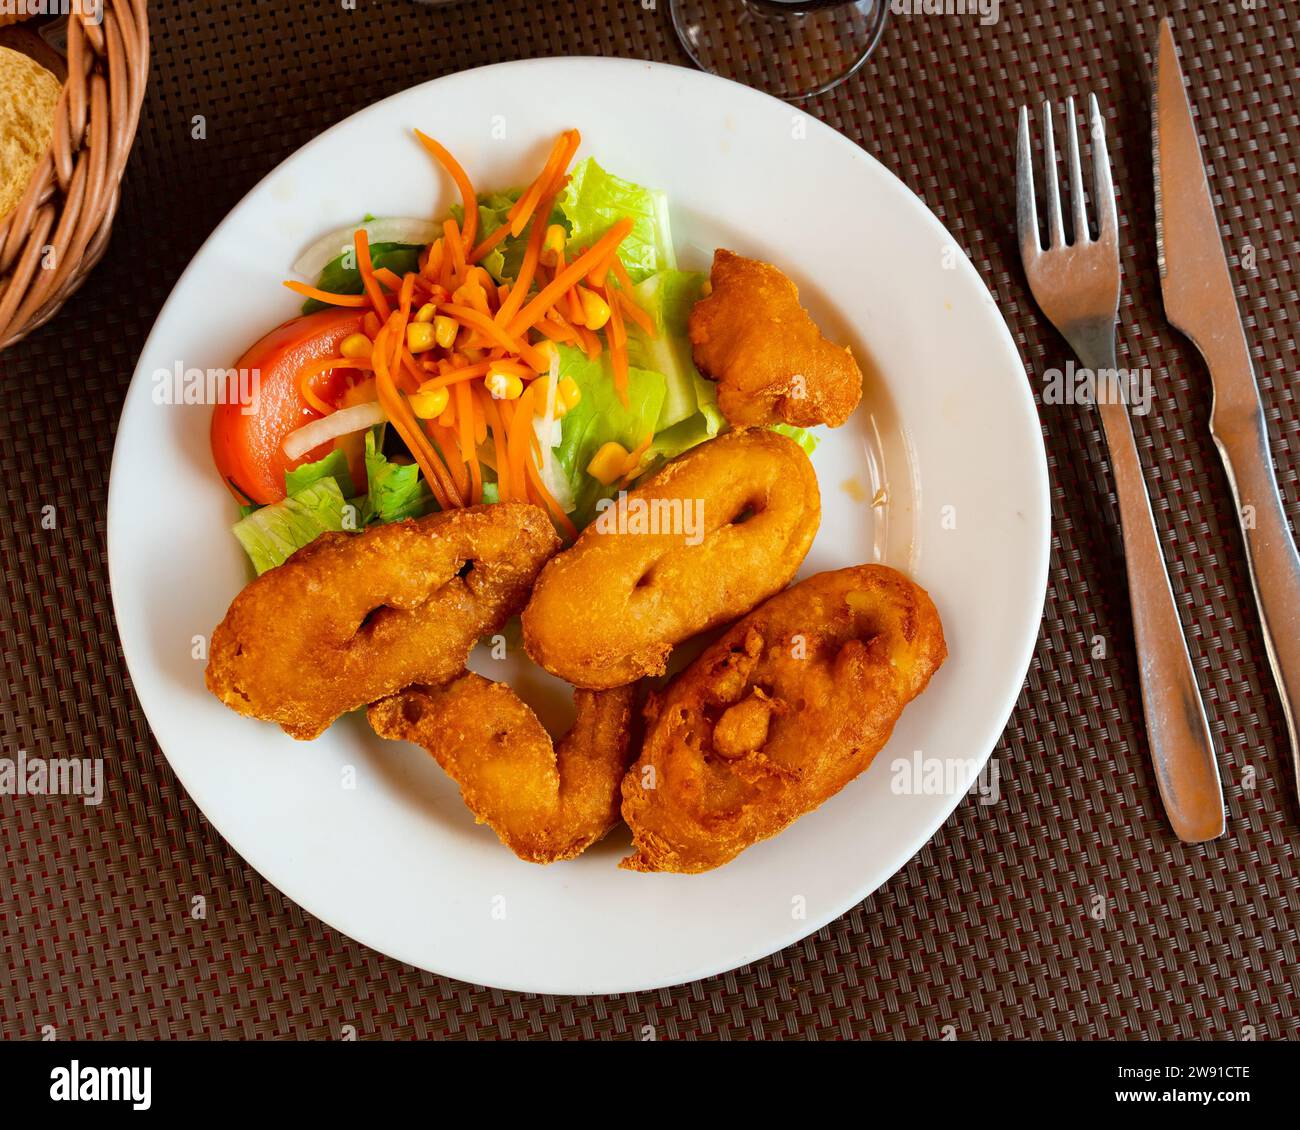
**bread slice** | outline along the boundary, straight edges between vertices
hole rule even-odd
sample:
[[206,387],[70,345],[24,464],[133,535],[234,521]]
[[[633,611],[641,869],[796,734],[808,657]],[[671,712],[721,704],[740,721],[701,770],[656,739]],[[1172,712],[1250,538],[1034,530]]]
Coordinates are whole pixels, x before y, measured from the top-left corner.
[[0,46],[0,220],[8,215],[21,199],[34,169],[48,147],[53,133],[55,111],[61,92],[61,84],[54,75],[25,55]]

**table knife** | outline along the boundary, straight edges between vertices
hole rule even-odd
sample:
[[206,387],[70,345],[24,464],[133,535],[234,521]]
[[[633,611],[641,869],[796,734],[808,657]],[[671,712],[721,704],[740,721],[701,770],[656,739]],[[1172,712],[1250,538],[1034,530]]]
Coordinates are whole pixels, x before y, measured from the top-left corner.
[[1243,532],[1247,560],[1271,669],[1279,692],[1288,733],[1293,772],[1300,792],[1300,745],[1297,741],[1297,722],[1300,711],[1300,564],[1271,461],[1268,431],[1248,345],[1215,213],[1170,21],[1161,21],[1153,103],[1155,189],[1160,278],[1168,320],[1197,346],[1210,372],[1214,391],[1209,427],[1225,466]]

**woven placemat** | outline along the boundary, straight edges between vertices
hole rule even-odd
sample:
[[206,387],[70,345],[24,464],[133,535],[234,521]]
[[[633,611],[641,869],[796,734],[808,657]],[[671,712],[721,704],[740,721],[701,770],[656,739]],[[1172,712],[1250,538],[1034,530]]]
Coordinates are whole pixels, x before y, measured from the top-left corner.
[[[879,158],[930,205],[966,249],[1007,317],[1033,380],[1068,354],[1031,305],[1015,246],[1012,133],[1016,106],[1095,90],[1106,105],[1124,228],[1121,364],[1153,370],[1156,410],[1136,423],[1160,527],[1216,733],[1229,811],[1227,837],[1206,847],[1181,846],[1167,830],[1145,748],[1116,518],[1095,413],[1054,406],[1041,410],[1052,478],[1054,537],[1045,621],[1028,681],[999,747],[1001,802],[962,805],[930,844],[880,892],[808,940],[742,970],[676,989],[597,1000],[516,995],[453,982],[386,959],[321,925],[264,882],[220,839],[175,781],[128,686],[107,594],[103,519],[114,426],[133,366],[162,301],[208,232],[260,177],[328,124],[414,82],[502,59],[581,52],[683,62],[664,1],[418,5],[402,1],[153,5],[154,68],[112,248],[85,288],[52,324],[0,357],[0,465],[3,469],[3,747],[51,756],[105,755],[110,777],[103,805],[0,797],[4,858],[0,889],[0,1029],[5,1037],[337,1037],[350,1024],[364,1037],[637,1037],[651,1024],[660,1038],[1279,1038],[1300,1036],[1297,827],[1280,709],[1271,689],[1228,486],[1206,429],[1210,384],[1194,350],[1164,323],[1155,262],[1146,79],[1157,17],[1175,15],[1198,111],[1291,517],[1300,499],[1296,344],[1300,124],[1294,100],[1297,19],[1285,6],[1085,0],[1070,5],[1002,2],[993,25],[967,15],[894,15],[876,55],[852,80],[807,107]],[[191,896],[207,895],[207,918],[191,918]]]

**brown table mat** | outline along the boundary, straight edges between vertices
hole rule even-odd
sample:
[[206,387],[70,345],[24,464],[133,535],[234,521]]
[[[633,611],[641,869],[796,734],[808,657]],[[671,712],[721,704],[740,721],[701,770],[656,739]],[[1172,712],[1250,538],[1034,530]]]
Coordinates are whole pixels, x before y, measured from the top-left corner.
[[[1296,344],[1300,124],[1294,99],[1298,20],[1283,3],[1002,2],[995,25],[962,15],[895,15],[874,58],[850,81],[807,107],[881,160],[928,203],[967,250],[1012,326],[1033,383],[1068,354],[1033,309],[1015,253],[1012,134],[1016,106],[1096,90],[1108,112],[1125,241],[1120,363],[1154,371],[1156,410],[1136,423],[1159,523],[1219,747],[1229,812],[1227,837],[1209,846],[1182,847],[1166,828],[1145,746],[1116,520],[1095,412],[1056,406],[1041,410],[1053,484],[1054,538],[1045,621],[1028,681],[998,749],[1003,799],[989,808],[965,801],[930,844],[880,892],[810,939],[742,970],[671,990],[600,999],[523,996],[456,983],[391,961],[324,927],[261,880],[214,832],[174,779],[132,694],[115,637],[104,562],[104,507],[115,424],[132,368],[163,299],[208,232],[262,175],[329,124],[407,85],[483,63],[551,54],[623,55],[683,63],[664,0],[652,11],[635,0],[540,5],[522,0],[433,7],[398,1],[154,4],[152,80],[111,251],[83,291],[52,324],[0,357],[0,465],[3,469],[3,754],[105,755],[108,793],[99,808],[57,798],[2,798],[4,864],[0,882],[0,1031],[9,1038],[69,1037],[336,1037],[350,1023],[364,1037],[638,1037],[647,1023],[663,1038],[1181,1038],[1282,1038],[1300,1035],[1297,828],[1280,708],[1272,692],[1228,488],[1206,427],[1210,383],[1193,349],[1164,323],[1155,262],[1146,77],[1157,17],[1175,14],[1273,437],[1283,491],[1294,520],[1300,498]],[[189,917],[192,895],[208,897],[206,921]],[[191,119],[206,117],[207,140],[192,140]]]

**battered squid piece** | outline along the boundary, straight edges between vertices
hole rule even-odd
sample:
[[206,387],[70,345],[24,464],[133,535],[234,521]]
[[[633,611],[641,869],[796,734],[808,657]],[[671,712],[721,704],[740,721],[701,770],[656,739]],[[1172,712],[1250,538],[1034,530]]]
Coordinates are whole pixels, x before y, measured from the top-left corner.
[[862,393],[862,373],[849,351],[828,341],[800,304],[796,285],[775,266],[720,249],[716,250],[711,274],[712,294],[695,305],[689,317],[689,334],[697,367],[704,376],[718,382],[718,406],[728,421],[736,427],[783,423],[803,427],[825,424],[835,427],[844,423],[857,405]]
[[740,621],[646,705],[647,732],[641,756],[624,778],[622,815],[634,834],[634,851],[620,866],[636,871],[701,872],[717,867],[817,807],[865,769],[887,740],[904,707],[922,691],[947,654],[940,619],[927,593],[901,574],[881,565],[865,565],[819,574],[783,592]]
[[691,449],[603,514],[543,569],[522,618],[525,648],[537,664],[576,686],[598,689],[622,685],[664,670],[672,646],[707,629],[730,622],[788,584],[809,549],[820,520],[820,498],[814,469],[798,444],[776,432],[758,429],[724,435]]
[[415,683],[439,685],[459,676],[476,639],[500,629],[523,605],[541,567],[560,543],[545,512],[525,503],[504,503],[445,512],[371,529],[359,534],[326,533],[250,583],[236,598],[212,637],[206,680],[209,690],[239,713],[275,722],[296,739],[315,739],[337,717]]
[[461,787],[462,797],[478,823],[489,823],[503,843],[524,861],[543,864],[574,858],[619,823],[620,783],[632,756],[629,748],[635,687],[629,686],[601,692],[575,691],[576,720],[557,747],[532,710],[505,685],[468,673],[441,689],[413,688],[372,705],[367,715],[373,728],[382,738],[410,741],[423,746]]

